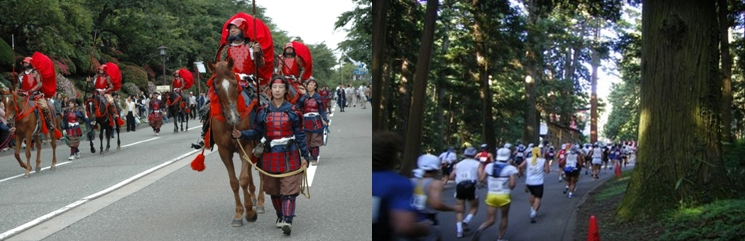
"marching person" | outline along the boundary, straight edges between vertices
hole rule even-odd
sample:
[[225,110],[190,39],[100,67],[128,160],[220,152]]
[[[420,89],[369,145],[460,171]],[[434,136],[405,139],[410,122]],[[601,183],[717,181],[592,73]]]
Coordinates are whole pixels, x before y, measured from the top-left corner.
[[65,130],[69,140],[68,145],[71,149],[69,160],[75,159],[75,157],[80,158],[80,152],[79,148],[80,140],[82,133],[79,121],[90,124],[90,120],[78,109],[76,98],[75,100],[74,98],[69,100],[68,108],[64,111],[63,115],[63,120],[62,125]]
[[155,136],[159,136],[160,128],[162,125],[162,120],[164,115],[161,109],[164,105],[162,100],[158,98],[158,92],[152,94],[151,100],[149,104],[149,114],[148,118],[149,124],[153,129]]
[[304,84],[307,91],[297,102],[297,109],[302,111],[303,115],[303,126],[306,133],[306,142],[311,155],[311,164],[315,167],[318,163],[319,147],[323,145],[323,134],[324,126],[328,126],[328,120],[320,95],[316,92],[317,84],[315,80],[311,78]]
[[358,102],[359,102],[362,107],[362,109],[366,109],[367,96],[366,95],[366,87],[364,84],[359,86],[358,92],[360,97]]
[[336,91],[337,100],[337,104],[340,108],[340,112],[345,112],[344,109],[347,103],[346,96],[346,92],[340,83],[339,86]]
[[[240,75],[239,85],[243,87],[243,92],[241,93],[244,97],[244,101],[249,101],[247,92],[256,87],[248,87],[254,83],[248,83],[249,76],[252,75],[259,80],[261,80],[256,70],[258,67],[260,74],[264,68],[273,68],[273,66],[264,64],[268,61],[274,61],[264,59],[263,48],[257,39],[251,39],[249,35],[248,26],[249,23],[243,18],[234,18],[228,25],[226,29],[229,33],[226,40],[229,44],[227,51],[228,58],[233,60],[233,72]],[[203,121],[202,131],[200,135],[200,139],[196,144],[192,143],[192,148],[201,150],[204,146],[204,137],[210,125],[210,118],[203,117]],[[209,115],[209,98],[205,106],[205,115]],[[214,91],[212,86],[209,86],[208,93],[213,93]]]
[[326,113],[331,113],[330,103],[330,93],[326,85],[324,85],[324,86],[319,92],[319,94],[323,103],[323,107],[326,111]]
[[[568,154],[568,150],[570,149],[568,144],[562,144],[560,149],[557,155],[558,157],[558,165],[560,174],[559,177],[559,182],[566,179],[564,168],[566,164],[566,155]],[[568,187],[569,186],[565,187],[568,188]]]
[[591,157],[592,169],[592,175],[596,181],[599,177],[598,176],[602,162],[602,158],[603,152],[601,148],[599,147],[597,143],[595,143],[590,151],[591,154],[589,156]]
[[498,235],[498,241],[502,241],[507,229],[510,206],[511,201],[510,197],[510,193],[514,188],[516,184],[516,176],[518,172],[516,167],[507,163],[510,156],[510,149],[502,148],[497,151],[496,162],[488,164],[485,170],[480,177],[480,182],[488,182],[488,193],[485,202],[487,205],[487,219],[481,225],[471,239],[473,241],[479,240],[482,232],[494,224],[496,218],[497,210],[501,212],[501,218]]
[[549,163],[546,159],[541,157],[541,147],[535,147],[531,150],[532,154],[528,161],[523,162],[518,168],[519,170],[526,166],[526,184],[530,194],[529,202],[531,206],[530,213],[530,217],[531,223],[536,223],[535,218],[540,207],[544,189],[544,173],[549,173]]
[[133,131],[132,132],[136,131],[135,118],[138,116],[136,110],[136,105],[134,101],[134,96],[129,96],[126,101],[127,105],[127,113],[126,118],[127,128],[127,132]]
[[488,145],[485,143],[480,146],[481,150],[480,151],[475,157],[475,159],[479,161],[480,163],[479,169],[483,170],[487,164],[493,162],[493,157],[492,153],[488,151]]
[[[262,155],[259,166],[266,172],[277,174],[292,172],[306,166],[310,157],[306,144],[306,139],[301,115],[287,99],[289,99],[288,91],[291,83],[282,76],[276,74],[270,82],[272,98],[271,102],[258,110],[256,115],[257,125],[252,130],[233,130],[232,137],[236,139],[240,138],[246,140],[258,140],[265,136],[268,148]],[[276,178],[261,174],[265,193],[270,195],[274,207],[277,212],[276,226],[281,228],[285,235],[290,235],[295,214],[295,203],[300,191],[302,172],[288,177]]]
[[439,155],[440,162],[442,166],[441,165],[442,173],[442,180],[443,186],[446,185],[450,178],[451,173],[452,171],[453,165],[457,159],[457,155],[455,153],[455,149],[452,145],[449,148]]
[[279,68],[285,76],[290,76],[294,77],[296,82],[304,84],[306,80],[303,77],[307,69],[303,67],[306,65],[306,60],[304,60],[302,56],[296,55],[295,50],[291,42],[285,45],[281,59],[279,61]]
[[375,132],[372,137],[372,241],[387,241],[394,240],[398,237],[411,238],[423,237],[429,235],[430,225],[425,222],[417,222],[417,213],[415,208],[411,203],[413,199],[413,183],[393,169],[399,164],[398,155],[402,150],[403,144],[402,138],[394,132]]
[[418,168],[413,171],[415,177],[410,180],[414,183],[413,200],[413,206],[417,209],[419,214],[418,221],[424,221],[432,223],[429,236],[420,240],[432,241],[441,240],[441,237],[436,216],[438,211],[454,211],[461,214],[463,209],[461,205],[451,206],[444,204],[441,196],[444,184],[435,178],[439,170],[440,162],[439,158],[430,154],[426,154],[419,157],[417,161]]
[[[450,179],[455,178],[456,188],[455,197],[457,201],[457,206],[460,210],[456,212],[456,236],[459,238],[463,237],[463,232],[468,230],[468,224],[478,210],[478,197],[476,194],[476,187],[478,176],[482,171],[480,167],[481,163],[475,159],[477,150],[471,146],[465,149],[463,154],[465,158],[454,166],[453,172],[450,175]],[[465,202],[468,201],[470,205],[469,213],[464,219],[463,216],[465,209]]]
[[561,171],[565,172],[567,182],[567,186],[565,188],[563,193],[567,195],[568,198],[572,198],[573,194],[576,190],[576,184],[578,180],[582,166],[583,158],[580,150],[578,145],[573,147],[567,153],[566,158],[566,162],[565,167]]

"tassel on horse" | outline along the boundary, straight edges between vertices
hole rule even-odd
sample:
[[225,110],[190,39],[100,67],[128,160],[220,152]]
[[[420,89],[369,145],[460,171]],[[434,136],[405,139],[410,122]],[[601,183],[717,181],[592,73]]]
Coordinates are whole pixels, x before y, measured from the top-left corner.
[[206,146],[209,145],[210,141],[210,130],[208,129],[204,139],[205,143],[205,147],[202,148],[202,152],[191,162],[191,166],[193,170],[200,172],[206,169],[206,167],[204,163],[205,159],[204,152]]

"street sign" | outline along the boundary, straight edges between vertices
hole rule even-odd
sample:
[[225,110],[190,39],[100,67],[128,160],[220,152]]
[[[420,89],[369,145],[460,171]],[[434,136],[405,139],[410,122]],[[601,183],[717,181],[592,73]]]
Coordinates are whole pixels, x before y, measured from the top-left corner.
[[206,73],[206,70],[204,66],[203,62],[199,61],[201,62],[194,62],[194,64],[195,64],[197,68],[199,73]]
[[157,86],[156,87],[156,91],[159,92],[166,92],[170,91],[170,85],[159,85]]
[[365,75],[366,73],[366,69],[355,69],[354,72],[355,75]]

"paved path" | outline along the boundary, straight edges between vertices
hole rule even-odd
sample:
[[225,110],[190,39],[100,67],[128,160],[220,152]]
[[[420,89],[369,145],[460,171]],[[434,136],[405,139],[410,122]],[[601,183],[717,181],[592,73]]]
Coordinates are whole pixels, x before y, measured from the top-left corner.
[[[601,171],[599,180],[593,180],[589,175],[585,175],[583,169],[573,198],[569,199],[562,193],[566,182],[558,182],[558,164],[554,162],[551,173],[546,176],[544,184],[544,194],[541,207],[537,214],[537,223],[530,223],[529,212],[530,214],[529,194],[525,192],[525,184],[524,179],[517,182],[515,188],[511,194],[511,203],[508,228],[504,238],[510,240],[562,241],[585,240],[581,238],[573,239],[575,224],[573,212],[578,202],[590,189],[604,180],[615,176],[611,170]],[[456,239],[455,213],[449,212],[442,212],[437,215],[443,235],[443,240],[470,240],[473,233],[486,218],[486,204],[482,201],[486,195],[486,188],[476,190],[479,197],[479,209],[477,214],[470,223],[471,231],[466,233],[462,239]],[[455,204],[454,191],[456,186],[450,180],[443,194],[443,198],[447,204]],[[480,240],[496,240],[498,231],[499,215],[497,221],[481,236]],[[626,169],[634,167],[630,165]]]
[[[173,134],[169,132],[172,124],[164,125],[160,136],[154,137],[149,129],[139,129],[136,133],[122,133],[122,145],[131,144],[120,151],[111,151],[103,157],[90,154],[87,148],[81,148],[84,157],[62,165],[70,150],[65,146],[58,149],[58,167],[56,171],[44,171],[32,174],[29,179],[11,178],[23,172],[11,155],[0,157],[0,180],[10,178],[0,183],[0,239],[19,240],[249,240],[284,238],[280,230],[273,227],[276,216],[268,196],[265,200],[267,214],[260,214],[257,223],[244,223],[243,227],[230,227],[235,205],[224,166],[216,153],[207,155],[205,172],[192,171],[189,164],[196,154],[187,147],[199,136],[199,124],[192,120],[190,127],[197,126],[187,133]],[[321,148],[320,165],[312,168],[311,199],[298,197],[296,216],[291,240],[367,240],[372,236],[369,228],[370,184],[371,174],[368,170],[371,150],[371,109],[347,108],[345,113],[335,113],[331,118],[329,145]],[[51,151],[44,147],[42,166],[49,166]]]

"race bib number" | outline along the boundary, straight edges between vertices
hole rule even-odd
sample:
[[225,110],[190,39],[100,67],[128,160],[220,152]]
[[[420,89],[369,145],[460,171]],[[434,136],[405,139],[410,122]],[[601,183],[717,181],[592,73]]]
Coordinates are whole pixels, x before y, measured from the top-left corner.
[[461,180],[472,180],[471,173],[467,172],[463,172],[465,173],[459,173],[458,175],[458,179]]
[[483,162],[485,162],[489,159],[486,157],[480,157],[480,161]]
[[416,194],[414,196],[413,194],[412,206],[413,206],[418,210],[424,210],[426,206],[427,198],[427,196],[426,195]]
[[568,161],[567,160],[566,167],[576,167],[576,160],[572,161]]
[[524,153],[522,152],[518,152],[517,155],[517,157],[523,157],[524,155]]
[[538,165],[533,166],[529,165],[530,173],[537,173],[541,172],[541,169],[542,167]]
[[489,182],[488,191],[488,192],[493,193],[507,193],[509,192],[508,185],[507,181],[503,180],[497,180],[499,181]]
[[377,223],[378,218],[380,209],[380,198],[375,196],[373,196],[372,199],[372,221],[373,223]]
[[564,154],[560,155],[559,156],[560,159],[564,159],[566,157],[563,155]]

